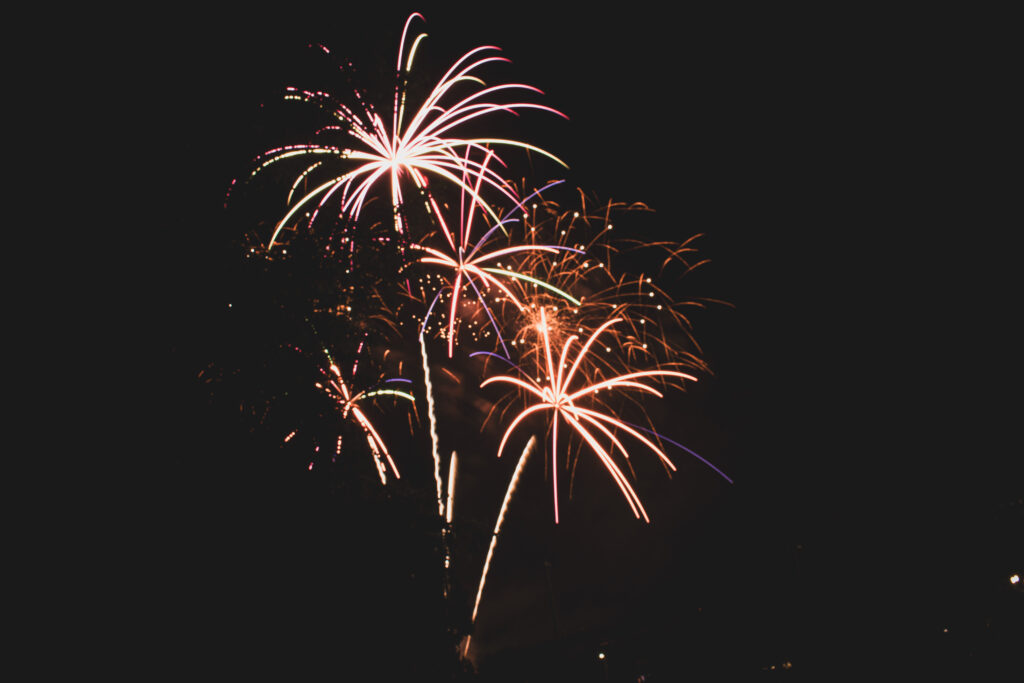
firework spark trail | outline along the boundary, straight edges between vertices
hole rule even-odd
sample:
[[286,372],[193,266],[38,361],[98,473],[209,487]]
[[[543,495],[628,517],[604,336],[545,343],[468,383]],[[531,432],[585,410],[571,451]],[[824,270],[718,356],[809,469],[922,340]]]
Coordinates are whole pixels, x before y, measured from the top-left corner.
[[444,519],[444,504],[442,496],[442,485],[440,473],[440,461],[434,402],[424,335],[420,333],[419,338],[428,407],[428,414],[432,447],[432,455],[434,466],[434,473],[439,514]]
[[[486,579],[505,515],[521,474],[525,466],[526,462],[536,443],[536,437],[532,435],[523,451],[515,469],[501,506],[496,524],[494,528],[478,587],[471,619],[471,623],[475,623]],[[468,639],[465,652],[468,653],[469,645]]]
[[735,482],[728,476],[724,472],[702,456],[688,447],[673,440],[663,435],[639,425],[624,421],[625,424],[647,433],[659,439],[667,442],[685,451],[702,462],[731,484]]
[[451,584],[451,555],[450,540],[452,529],[455,488],[455,481],[457,470],[457,452],[453,450],[450,458],[447,493],[447,503],[445,507],[445,523],[442,528],[442,542],[444,554],[444,574],[443,597],[448,598]]
[[445,510],[446,523],[450,525],[453,520],[453,509],[455,490],[455,481],[457,469],[457,454],[453,450],[450,462],[448,481],[447,502]]
[[381,460],[379,451],[375,442],[368,434],[366,438],[374,458],[375,463],[382,485],[386,485],[387,483],[386,471]]

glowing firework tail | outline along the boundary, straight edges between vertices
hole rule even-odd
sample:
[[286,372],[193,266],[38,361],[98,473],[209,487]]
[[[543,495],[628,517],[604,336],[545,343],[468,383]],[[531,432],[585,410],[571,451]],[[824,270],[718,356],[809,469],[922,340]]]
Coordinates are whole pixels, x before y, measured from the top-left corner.
[[443,595],[446,599],[449,595],[451,582],[450,577],[451,558],[450,539],[452,527],[455,486],[455,480],[457,469],[457,452],[452,451],[450,462],[447,495],[447,504],[445,508],[445,523],[442,528],[442,542],[444,554],[444,574]]
[[475,622],[487,575],[504,518],[518,481],[527,461],[536,443],[536,437],[532,436],[524,449],[515,469],[501,506],[496,524],[493,531],[492,536],[480,580],[472,614],[471,621]]
[[445,515],[446,523],[450,525],[453,520],[453,509],[455,490],[455,481],[457,469],[457,455],[454,450],[451,457],[448,480],[447,503],[445,509]]
[[[478,587],[470,623],[475,623],[486,579],[505,515],[519,479],[528,458],[536,444],[536,438],[532,435],[524,449],[515,469],[501,506],[496,524],[494,528]],[[467,656],[470,646],[471,636],[467,636],[463,657]]]
[[440,461],[434,402],[424,335],[420,333],[419,338],[428,407],[428,414],[434,466],[434,476],[436,484],[436,491],[439,513],[442,518],[445,516],[442,495],[442,485],[440,473]]

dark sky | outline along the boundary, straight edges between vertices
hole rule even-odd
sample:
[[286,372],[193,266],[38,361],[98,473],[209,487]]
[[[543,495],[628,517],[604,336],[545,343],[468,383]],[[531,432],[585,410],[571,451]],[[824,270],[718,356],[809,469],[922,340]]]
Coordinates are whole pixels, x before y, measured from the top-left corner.
[[[500,73],[545,90],[541,101],[567,113],[569,122],[530,113],[523,135],[569,162],[568,181],[605,198],[645,202],[655,209],[654,230],[675,240],[702,233],[698,246],[710,262],[694,282],[698,294],[730,301],[696,318],[696,332],[714,374],[656,411],[677,436],[734,477],[731,486],[689,461],[671,481],[652,469],[640,492],[654,519],[650,527],[636,521],[604,478],[565,505],[563,525],[551,524],[548,483],[530,469],[505,526],[474,638],[484,681],[521,671],[580,680],[605,675],[596,653],[605,642],[610,680],[677,680],[677,675],[751,671],[791,661],[794,673],[878,668],[883,660],[920,671],[1016,666],[1007,633],[1020,633],[1021,594],[1009,591],[1007,576],[1021,569],[1021,458],[931,409],[937,397],[919,398],[921,380],[955,370],[906,331],[942,308],[917,286],[889,288],[902,262],[931,254],[926,228],[953,219],[917,209],[932,197],[922,174],[941,126],[927,116],[935,82],[957,71],[949,51],[907,38],[907,21],[891,17],[690,11],[672,17],[653,9],[608,15],[512,4],[468,12],[415,5],[426,17],[421,67],[433,75],[472,46],[494,43],[512,60]],[[155,205],[140,245],[159,255],[146,269],[159,304],[151,346],[160,391],[147,412],[158,435],[150,456],[153,554],[139,598],[155,623],[144,662],[189,672],[207,657],[225,676],[269,667],[432,675],[448,664],[443,623],[465,624],[490,530],[513,459],[496,462],[490,445],[472,454],[480,485],[457,507],[456,598],[440,616],[432,543],[416,469],[388,496],[354,483],[336,490],[304,470],[296,456],[210,396],[197,374],[235,349],[255,357],[274,320],[254,303],[242,313],[227,309],[232,300],[256,302],[237,260],[235,227],[220,207],[227,184],[277,135],[301,135],[301,124],[271,115],[285,85],[303,84],[308,42],[322,42],[369,76],[390,68],[407,10],[393,5],[324,10],[301,3],[284,10],[160,17],[162,40],[146,42],[137,80],[147,143],[163,149],[148,186]],[[956,349],[956,330],[930,341]]]

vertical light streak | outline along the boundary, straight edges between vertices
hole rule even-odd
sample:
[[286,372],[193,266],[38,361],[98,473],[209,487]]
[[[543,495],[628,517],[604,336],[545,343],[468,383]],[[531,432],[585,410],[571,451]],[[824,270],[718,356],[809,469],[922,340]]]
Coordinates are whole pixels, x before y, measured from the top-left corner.
[[552,418],[552,451],[551,455],[552,473],[553,494],[554,520],[556,526],[559,522],[558,493],[557,460],[557,444],[558,422],[558,412],[554,411]]
[[[557,459],[558,410],[555,410],[552,417],[552,447],[551,456],[552,474],[554,517],[555,524],[559,524],[558,493]],[[545,307],[541,306],[541,322],[540,327],[544,341],[549,379],[556,384],[552,386],[559,386],[561,378],[565,354],[563,353],[557,373],[555,372],[552,358],[550,341],[545,314]]]
[[[417,12],[413,12],[407,19],[404,26],[399,46],[396,70],[400,79],[395,91],[395,104],[393,108],[393,131],[400,131],[405,103],[405,74],[403,74],[403,54],[409,27],[414,18],[425,19]],[[411,70],[415,52],[420,40],[424,38],[427,34],[420,34],[414,41],[408,57],[408,62],[404,72]],[[401,94],[401,102],[399,103],[399,94]]]
[[[471,623],[475,622],[487,575],[504,518],[519,478],[527,460],[533,449],[536,442],[536,436],[531,436],[518,462],[505,495],[493,533],[481,576],[471,619]],[[466,653],[468,653],[469,643],[467,640]]]
[[439,516],[444,517],[444,504],[442,496],[442,484],[440,474],[440,459],[438,449],[438,439],[436,425],[436,420],[431,381],[430,381],[428,361],[424,335],[421,333],[419,337],[428,408],[428,414],[432,447],[432,456],[434,464],[434,474],[439,512]]
[[375,442],[371,435],[367,434],[366,439],[371,449],[375,463],[382,485],[386,485],[386,471]]
[[457,468],[457,455],[454,450],[451,457],[448,480],[447,503],[445,509],[446,524],[451,524],[453,517],[453,507],[455,488],[455,480]]
[[451,556],[450,543],[450,538],[452,530],[453,508],[455,488],[455,480],[457,469],[457,454],[453,449],[450,461],[447,492],[447,502],[444,515],[445,523],[442,527],[442,542],[444,554],[444,569],[443,598],[448,599],[451,584],[450,575]]

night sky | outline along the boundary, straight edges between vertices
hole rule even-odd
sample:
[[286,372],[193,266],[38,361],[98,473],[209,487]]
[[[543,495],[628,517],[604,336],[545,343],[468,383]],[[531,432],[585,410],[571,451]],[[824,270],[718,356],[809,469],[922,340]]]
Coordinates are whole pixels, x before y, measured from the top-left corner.
[[[156,257],[138,266],[150,284],[145,401],[139,403],[139,534],[147,550],[136,557],[132,601],[147,634],[133,650],[139,671],[236,676],[274,671],[288,681],[321,672],[346,680],[452,680],[458,667],[448,626],[464,634],[489,536],[515,456],[495,460],[495,432],[458,424],[462,408],[441,409],[440,432],[467,462],[456,505],[454,598],[442,603],[430,463],[425,453],[393,447],[404,477],[382,491],[363,453],[333,475],[305,468],[300,446],[281,444],[288,411],[255,428],[237,402],[260,400],[260,378],[286,376],[291,367],[277,348],[290,334],[279,281],[263,279],[242,261],[238,217],[222,208],[224,192],[254,156],[273,145],[305,141],[301,105],[279,106],[286,85],[342,92],[342,82],[311,82],[309,42],[322,42],[370,79],[389,72],[408,11],[425,14],[417,71],[432,79],[469,48],[493,43],[512,61],[486,73],[542,88],[538,101],[567,113],[569,122],[529,111],[507,129],[567,160],[566,184],[607,199],[645,202],[655,213],[637,219],[638,231],[679,241],[700,233],[696,246],[709,261],[674,291],[729,301],[694,314],[694,330],[713,373],[650,409],[656,423],[731,475],[732,486],[681,453],[674,478],[647,467],[638,488],[653,524],[636,521],[604,472],[585,468],[556,528],[539,458],[531,462],[505,524],[473,637],[478,680],[669,680],[774,670],[821,680],[841,671],[974,672],[1023,671],[1019,643],[1024,595],[1008,579],[1024,567],[1021,541],[1024,489],[1019,450],[943,407],[941,382],[922,392],[922,382],[962,369],[962,323],[921,339],[908,331],[963,301],[936,302],[919,278],[895,274],[917,260],[930,261],[939,233],[955,230],[959,214],[919,209],[938,195],[923,175],[945,123],[928,118],[936,82],[956,73],[956,54],[908,38],[903,19],[736,11],[602,15],[517,3],[469,11],[396,4],[324,11],[302,3],[272,11],[161,17],[160,41],[128,40],[143,53],[135,78],[146,131],[137,143],[159,147],[147,185],[151,201],[137,245]],[[238,379],[210,384],[199,374],[213,371]],[[557,167],[536,163],[543,180],[559,177]]]

